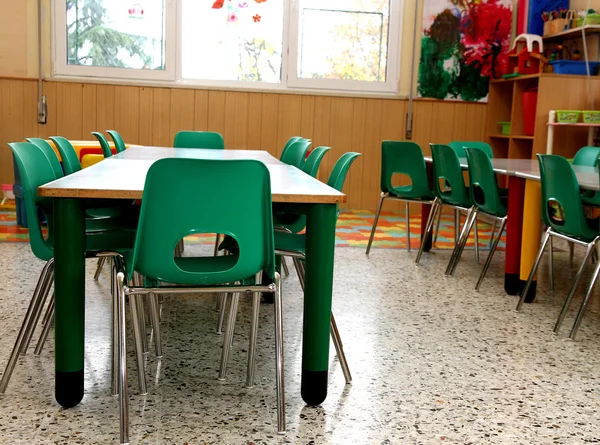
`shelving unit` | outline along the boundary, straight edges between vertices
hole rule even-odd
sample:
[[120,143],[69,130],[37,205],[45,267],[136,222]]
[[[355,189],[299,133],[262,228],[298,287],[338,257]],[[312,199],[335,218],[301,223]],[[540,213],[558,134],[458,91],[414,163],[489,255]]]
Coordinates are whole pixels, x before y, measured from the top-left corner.
[[[549,113],[553,110],[560,109],[586,110],[591,109],[591,98],[588,92],[588,80],[586,76],[548,74],[544,73],[490,81],[486,126],[487,141],[492,147],[496,157],[533,159],[537,153],[546,153],[547,147]],[[588,144],[588,131],[582,131],[583,124],[575,126],[560,126],[561,130],[555,133],[553,139],[553,152],[571,158],[579,148]],[[523,127],[521,93],[537,88],[538,94],[534,136],[525,135]],[[596,102],[600,103],[600,77],[592,77],[589,81],[593,83]],[[500,134],[499,121],[511,122],[511,135]]]
[[543,40],[548,41],[560,41],[570,39],[576,39],[581,38],[583,32],[589,35],[600,34],[600,25],[588,25],[584,26],[573,28],[558,33],[543,37]]
[[567,128],[565,127],[574,128],[588,128],[588,134],[587,145],[589,146],[593,145],[594,139],[594,129],[600,127],[600,123],[596,124],[582,123],[564,123],[556,122],[556,111],[552,109],[549,113],[547,141],[547,145],[546,154],[553,154],[554,137],[554,133],[555,129],[560,127]]

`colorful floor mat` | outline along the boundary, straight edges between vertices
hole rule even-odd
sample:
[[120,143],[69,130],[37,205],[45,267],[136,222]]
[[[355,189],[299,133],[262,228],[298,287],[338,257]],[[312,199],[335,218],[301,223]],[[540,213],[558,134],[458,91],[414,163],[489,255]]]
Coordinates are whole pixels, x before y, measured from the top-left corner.
[[[371,229],[374,219],[374,213],[369,211],[354,210],[340,213],[337,226],[336,237],[336,246],[366,247],[369,239]],[[386,248],[401,249],[406,248],[406,224],[403,212],[388,212],[381,213],[372,248]],[[28,230],[17,225],[14,205],[2,205],[0,209],[0,242],[28,242]],[[451,249],[454,245],[454,231],[453,214],[445,213],[442,218],[436,244],[436,248]],[[420,214],[416,213],[410,217],[411,248],[418,249],[420,241]],[[481,249],[485,250],[489,246],[492,226],[484,222],[479,222],[479,241]],[[214,244],[214,235],[197,235],[186,238],[186,242],[205,244]],[[497,248],[504,250],[504,237]],[[473,233],[467,246],[473,246]]]

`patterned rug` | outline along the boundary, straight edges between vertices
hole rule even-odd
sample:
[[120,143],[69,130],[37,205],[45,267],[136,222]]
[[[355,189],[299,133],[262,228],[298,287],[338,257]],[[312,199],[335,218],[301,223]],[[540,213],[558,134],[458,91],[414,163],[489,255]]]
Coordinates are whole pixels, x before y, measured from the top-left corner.
[[[373,211],[354,210],[340,213],[337,226],[336,237],[336,246],[347,247],[359,247],[366,248],[374,218]],[[388,211],[381,214],[372,247],[379,248],[406,249],[406,226],[403,212],[392,212]],[[14,203],[0,206],[0,242],[29,242],[28,230],[17,225]],[[453,214],[445,213],[442,217],[436,247],[442,249],[451,249],[454,245],[454,231]],[[418,249],[420,241],[420,214],[416,213],[410,217],[411,248]],[[488,248],[491,234],[491,225],[481,221],[479,225],[479,239],[480,247],[483,251]],[[214,235],[196,235],[186,238],[186,242],[205,244],[214,244]],[[467,246],[473,246],[473,233]],[[504,250],[504,237],[498,248]]]

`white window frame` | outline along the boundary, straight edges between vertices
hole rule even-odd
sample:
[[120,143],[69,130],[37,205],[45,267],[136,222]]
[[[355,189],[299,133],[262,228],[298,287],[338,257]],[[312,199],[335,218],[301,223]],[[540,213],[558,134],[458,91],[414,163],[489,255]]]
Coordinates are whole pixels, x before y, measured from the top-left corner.
[[177,18],[177,0],[165,0],[165,70],[157,70],[124,68],[72,65],[67,64],[66,0],[52,0],[53,28],[53,74],[61,76],[91,77],[98,78],[151,80],[164,81],[175,81],[177,68],[177,28],[176,24]]
[[397,93],[400,79],[401,41],[403,0],[390,0],[386,72],[386,82],[327,79],[306,79],[298,77],[299,21],[299,0],[271,0],[287,2],[284,6],[282,76],[280,83],[182,78],[181,46],[182,42],[182,9],[180,0],[165,0],[165,70],[151,70],[74,65],[67,65],[66,4],[66,0],[52,0],[53,29],[53,75],[60,77],[86,77],[107,80],[134,79],[148,81],[186,86],[227,88],[251,90],[298,91],[341,92],[378,93],[382,94]]
[[298,77],[299,46],[300,42],[299,34],[300,22],[300,6],[298,0],[290,0],[289,21],[289,33],[287,85],[292,87],[314,89],[341,90],[378,92],[397,92],[399,81],[399,66],[401,47],[400,41],[402,10],[403,0],[390,0],[388,24],[388,37],[386,71],[386,82],[327,79],[309,79]]

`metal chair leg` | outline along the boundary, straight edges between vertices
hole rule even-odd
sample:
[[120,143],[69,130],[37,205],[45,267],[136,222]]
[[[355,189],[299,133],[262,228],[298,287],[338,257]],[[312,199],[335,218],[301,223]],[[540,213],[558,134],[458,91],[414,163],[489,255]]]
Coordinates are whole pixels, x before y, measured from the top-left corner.
[[289,275],[289,271],[288,266],[286,261],[285,256],[281,256],[281,262],[282,268],[284,272],[286,277],[290,276]]
[[[119,370],[118,388],[119,398],[120,426],[120,444],[129,444],[129,415],[126,360],[126,337],[125,332],[126,328],[125,313],[125,304],[124,275],[121,271],[117,276],[118,295],[117,302],[117,312],[118,316],[117,323],[119,341],[118,342],[119,350],[118,354]],[[134,324],[138,321],[137,317],[133,317]],[[138,369],[142,369],[143,367],[138,362]],[[132,308],[137,308],[134,301]],[[138,355],[138,360],[144,358]]]
[[441,203],[439,199],[435,198],[432,204],[432,208],[429,215],[426,225],[425,229],[423,233],[420,247],[416,257],[415,261],[418,265],[422,254],[427,240],[431,233],[433,222],[437,211],[441,212]]
[[221,296],[222,301],[218,319],[217,326],[217,334],[219,335],[223,334],[223,328],[226,309],[227,301],[230,295],[229,293],[222,293]]
[[50,298],[44,319],[46,319],[46,322],[43,326],[42,332],[38,340],[38,342],[34,351],[34,354],[38,356],[41,355],[43,348],[49,334],[51,328],[53,324],[54,316],[54,292]]
[[529,288],[534,277],[542,257],[545,249],[550,237],[553,229],[549,228],[546,231],[545,235],[539,250],[535,261],[531,271],[530,272],[527,282],[524,288],[522,289],[520,299],[515,310],[519,312],[526,298]]
[[432,245],[435,246],[436,246],[439,233],[440,223],[441,225],[442,212],[443,214],[441,207],[437,214],[437,221],[436,225],[435,232],[433,235],[433,240]]
[[573,266],[574,250],[574,243],[570,242],[569,243],[569,267],[571,270]]
[[277,405],[277,431],[281,434],[285,433],[286,429],[285,406],[284,370],[283,326],[282,303],[282,292],[281,279],[280,275],[276,271],[274,279],[274,283],[276,287],[274,298],[275,338],[276,360],[276,383]]
[[331,315],[330,323],[331,337],[335,347],[337,356],[339,361],[345,378],[346,384],[350,384],[352,381],[352,377],[350,371],[343,348],[343,346],[339,332],[337,326],[333,313]]
[[490,265],[498,245],[505,227],[507,219],[506,217],[501,219],[500,227],[497,235],[495,238],[483,268],[476,285],[475,289],[478,291]]
[[235,292],[233,295],[231,301],[231,305],[222,348],[222,353],[220,369],[219,373],[218,380],[225,380],[226,376],[226,371],[228,359],[231,347],[235,324],[238,306],[239,298],[239,293]]
[[383,203],[386,197],[386,193],[381,193],[380,201],[379,202],[375,216],[375,217],[374,221],[369,240],[366,251],[366,255],[368,255],[370,251],[376,229],[378,222]]
[[53,283],[54,273],[54,263],[52,262],[50,269],[50,275],[44,286],[41,290],[37,304],[34,309],[32,321],[26,330],[24,340],[21,346],[20,354],[25,354],[29,348],[34,332],[42,315],[43,309],[45,305]]
[[577,315],[573,326],[569,336],[570,339],[575,340],[578,331],[582,321],[583,316],[586,310],[589,303],[593,288],[597,280],[600,273],[600,261],[595,269],[583,301],[581,305]]
[[455,246],[458,244],[460,231],[460,212],[458,208],[455,208],[454,213],[454,232]]
[[446,275],[452,275],[461,257],[467,242],[474,223],[476,221],[478,210],[474,206],[468,210],[466,219],[461,232],[458,243],[456,244],[450,259],[449,263],[445,272]]
[[584,270],[591,253],[594,248],[598,238],[596,238],[593,242],[588,244],[585,254],[580,267],[577,273],[572,286],[568,295],[563,305],[563,307],[553,330],[556,334],[559,331],[570,304],[583,273]]
[[478,222],[477,215],[475,216],[474,229],[474,236],[475,256],[475,260],[476,264],[479,264],[479,257],[480,259],[479,252],[479,245],[478,226]]
[[[147,394],[147,390],[145,374],[145,368],[143,348],[142,344],[144,343],[142,336],[141,323],[141,318],[139,312],[140,306],[137,301],[140,296],[131,294],[129,297],[130,310],[131,314],[135,345],[136,357],[138,369],[139,390],[140,394],[144,395]],[[120,392],[123,389],[119,388]]]
[[118,274],[118,269],[117,264],[119,260],[112,258],[111,265],[111,286],[112,308],[112,320],[111,343],[111,354],[112,358],[111,375],[111,395],[116,397],[119,393],[119,313],[119,288],[117,280]]
[[405,209],[406,229],[406,235],[407,251],[409,252],[411,251],[410,238],[410,219],[409,202],[405,200]]
[[219,250],[218,250],[220,242],[220,234],[216,234],[215,244],[214,249],[214,256],[218,256]]
[[[249,348],[247,368],[246,388],[252,388],[254,384],[256,350],[256,346],[258,334],[259,315],[260,305],[260,300],[261,292],[254,292],[253,295],[251,330],[249,344]],[[256,282],[257,284],[261,283],[262,275],[262,271],[256,275]]]
[[53,260],[49,260],[42,270],[27,311],[19,332],[0,382],[0,394],[4,394],[17,362],[21,348],[25,338],[25,335],[29,328],[33,320],[34,312],[39,302],[40,296],[42,291],[46,285],[47,281],[51,280],[53,265]]
[[492,227],[490,236],[489,245],[490,249],[493,243],[498,220],[496,219],[494,219]]
[[[139,327],[141,338],[141,343],[142,351],[144,355],[149,355],[148,339],[146,327],[145,309],[144,298],[135,298],[137,305],[137,311],[136,313],[139,319]],[[133,277],[133,284],[136,286],[143,286],[143,277],[135,271]]]
[[550,244],[549,255],[549,259],[548,263],[549,267],[549,284],[550,292],[554,292],[553,266],[553,242],[552,237],[550,237],[549,244]]
[[154,336],[155,349],[155,353],[157,358],[163,358],[162,343],[162,339],[160,323],[158,296],[155,294],[149,294],[148,297],[150,317]]
[[94,281],[98,281],[100,275],[102,271],[104,264],[106,260],[106,257],[99,257],[97,263],[97,265],[96,270],[94,276]]

